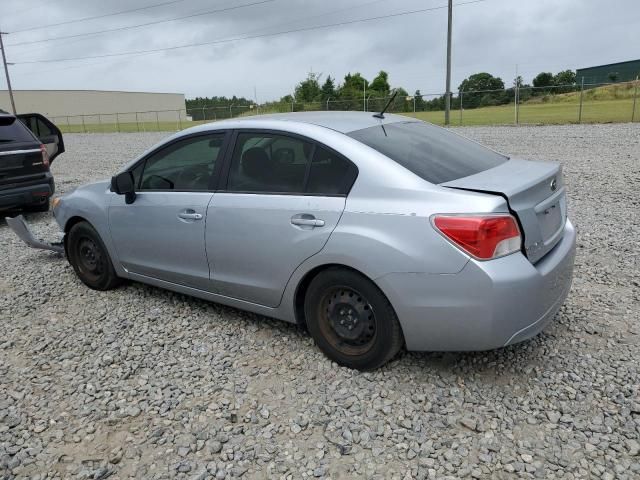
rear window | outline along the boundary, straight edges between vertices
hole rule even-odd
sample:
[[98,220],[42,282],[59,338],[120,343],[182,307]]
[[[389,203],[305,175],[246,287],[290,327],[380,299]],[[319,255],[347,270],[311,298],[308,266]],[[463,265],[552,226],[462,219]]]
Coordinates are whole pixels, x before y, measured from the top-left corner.
[[445,129],[421,122],[401,122],[372,127],[352,132],[348,135],[385,155],[425,180],[435,184],[447,182],[478,173],[506,162],[509,158]]
[[32,142],[36,141],[34,137],[24,125],[14,117],[10,116],[0,116],[0,143],[15,142]]

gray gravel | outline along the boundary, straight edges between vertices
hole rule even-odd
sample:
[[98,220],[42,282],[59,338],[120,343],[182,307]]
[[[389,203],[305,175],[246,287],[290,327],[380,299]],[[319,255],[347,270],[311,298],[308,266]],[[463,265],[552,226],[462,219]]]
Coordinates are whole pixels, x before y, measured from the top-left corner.
[[[377,372],[360,373],[333,365],[316,349],[308,335],[287,324],[134,283],[107,293],[92,292],[78,281],[66,261],[56,255],[27,249],[0,223],[0,478],[351,478],[640,478],[640,320],[638,266],[640,227],[640,124],[548,127],[464,128],[462,132],[502,151],[530,158],[560,160],[564,164],[572,217],[580,233],[574,287],[556,322],[530,342],[486,353],[405,354]],[[67,152],[52,165],[61,192],[87,181],[109,176],[119,165],[161,138],[163,134],[66,135]],[[42,236],[57,232],[47,213],[29,216]]]

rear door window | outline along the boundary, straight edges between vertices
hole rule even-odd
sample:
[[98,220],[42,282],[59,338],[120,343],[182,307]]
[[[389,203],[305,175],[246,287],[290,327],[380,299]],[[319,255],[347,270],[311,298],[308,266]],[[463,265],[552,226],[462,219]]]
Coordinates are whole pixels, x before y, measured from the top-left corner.
[[227,189],[236,192],[265,193],[304,193],[305,178],[312,151],[312,144],[301,139],[282,135],[257,132],[255,133],[239,133],[237,139],[232,158]]
[[475,174],[497,166],[507,161],[507,157],[446,129],[422,122],[410,121],[381,125],[351,132],[349,136],[378,151],[398,163],[423,179],[435,184],[439,184]]
[[353,184],[357,175],[357,167],[347,159],[312,141],[282,134],[262,132],[241,132],[237,136],[229,171],[227,190],[233,192],[272,194],[282,193],[323,196],[347,195]]

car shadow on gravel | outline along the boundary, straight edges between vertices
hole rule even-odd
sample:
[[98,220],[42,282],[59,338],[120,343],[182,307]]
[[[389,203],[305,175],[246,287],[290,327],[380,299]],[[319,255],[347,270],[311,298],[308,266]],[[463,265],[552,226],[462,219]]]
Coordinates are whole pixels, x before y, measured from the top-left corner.
[[548,331],[544,331],[531,339],[512,345],[491,350],[472,352],[404,352],[401,357],[393,362],[406,373],[413,375],[418,379],[427,377],[437,373],[440,378],[458,381],[466,381],[493,386],[507,385],[514,381],[520,383],[534,382],[550,370],[556,370],[559,356],[549,354],[553,351],[558,349],[559,340],[552,327]]
[[[403,375],[412,374],[419,378],[429,377],[430,382],[434,374],[439,374],[443,378],[472,378],[488,385],[507,384],[513,378],[535,379],[538,375],[533,373],[537,370],[544,370],[547,359],[545,354],[557,341],[555,334],[543,332],[532,339],[513,345],[488,351],[470,352],[408,352],[404,349],[389,363],[379,369],[388,373],[396,370]],[[309,344],[310,335],[304,326],[299,325],[271,318],[232,307],[172,292],[153,286],[131,281],[125,288],[142,299],[148,296],[152,296],[159,300],[174,298],[185,302],[204,315],[193,321],[212,322],[214,317],[219,317],[217,321],[223,321],[232,324],[242,323],[252,331],[248,335],[286,336],[300,343],[293,349],[298,352],[318,348]]]

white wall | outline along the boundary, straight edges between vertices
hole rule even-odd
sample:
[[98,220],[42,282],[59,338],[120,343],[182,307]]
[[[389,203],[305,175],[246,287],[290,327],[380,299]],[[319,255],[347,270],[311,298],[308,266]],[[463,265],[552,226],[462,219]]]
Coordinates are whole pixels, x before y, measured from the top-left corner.
[[[67,119],[62,117],[70,117],[69,121],[72,125],[81,123],[80,115],[86,115],[85,122],[90,123],[98,123],[97,114],[102,114],[105,121],[114,121],[115,113],[123,114],[119,119],[120,123],[135,121],[135,112],[140,112],[138,116],[147,121],[154,121],[156,117],[155,113],[141,113],[161,111],[158,115],[160,121],[173,121],[177,119],[179,111],[183,121],[186,117],[184,94],[172,93],[156,93],[86,90],[14,90],[14,97],[18,113],[26,113],[37,112],[51,118],[57,118],[58,122],[66,123]],[[11,113],[11,105],[7,90],[0,90],[0,108]]]

